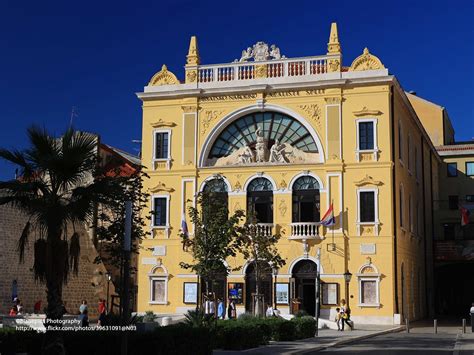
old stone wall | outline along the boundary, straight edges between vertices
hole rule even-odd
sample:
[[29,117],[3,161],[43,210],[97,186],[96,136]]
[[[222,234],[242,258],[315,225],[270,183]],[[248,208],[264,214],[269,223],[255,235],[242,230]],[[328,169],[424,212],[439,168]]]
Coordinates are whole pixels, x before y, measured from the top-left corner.
[[[27,217],[16,209],[9,206],[0,206],[0,263],[1,267],[0,288],[0,314],[7,314],[12,304],[12,283],[16,280],[18,297],[22,301],[25,313],[33,313],[34,305],[38,300],[42,301],[41,309],[47,306],[46,299],[45,285],[34,281],[33,266],[35,231],[32,232],[25,252],[25,262],[20,264],[17,249],[18,240],[27,221]],[[105,276],[106,270],[104,264],[94,264],[97,252],[85,228],[80,229],[76,228],[80,235],[81,252],[78,277],[71,273],[68,283],[63,287],[63,299],[68,313],[73,314],[78,313],[79,305],[83,299],[87,300],[90,317],[96,316],[99,297],[106,299],[107,281]],[[111,282],[109,293],[111,296],[116,290]]]

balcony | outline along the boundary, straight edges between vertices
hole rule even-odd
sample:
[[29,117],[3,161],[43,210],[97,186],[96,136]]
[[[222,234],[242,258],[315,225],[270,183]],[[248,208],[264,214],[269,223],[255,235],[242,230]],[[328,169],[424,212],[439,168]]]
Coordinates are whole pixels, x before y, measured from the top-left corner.
[[319,222],[295,222],[290,224],[291,232],[289,238],[291,240],[305,240],[324,239],[319,236],[318,230],[321,223]]
[[255,229],[257,234],[260,234],[265,236],[269,236],[273,235],[273,231],[274,225],[273,223],[256,223],[258,224],[254,224],[250,225],[250,228]]

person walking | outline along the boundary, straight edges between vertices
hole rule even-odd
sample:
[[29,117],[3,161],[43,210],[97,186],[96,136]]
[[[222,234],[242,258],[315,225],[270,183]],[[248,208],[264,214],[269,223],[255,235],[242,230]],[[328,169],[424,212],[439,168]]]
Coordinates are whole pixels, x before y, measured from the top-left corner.
[[222,299],[218,299],[218,318],[221,319],[225,319],[225,310],[224,303]]
[[471,325],[471,330],[474,334],[474,303],[472,303],[472,305],[470,309]]
[[98,311],[99,313],[98,326],[104,326],[106,322],[106,309],[105,300],[101,299],[99,299]]
[[236,316],[236,310],[235,303],[233,300],[229,303],[228,310],[228,318],[230,319],[234,319]]
[[86,307],[83,312],[79,315],[79,319],[81,323],[80,324],[81,327],[87,327],[89,326],[88,311]]
[[352,331],[353,327],[349,321],[350,319],[350,310],[346,303],[345,299],[341,299],[340,314],[341,315],[342,331],[344,331],[344,325],[347,324],[350,328]]
[[87,310],[88,309],[87,302],[86,300],[83,300],[79,308],[80,315],[81,314],[83,314],[85,310]]
[[341,324],[341,319],[340,308],[338,307],[337,306],[336,311],[335,321],[337,325],[338,331],[341,331],[341,327],[340,322]]

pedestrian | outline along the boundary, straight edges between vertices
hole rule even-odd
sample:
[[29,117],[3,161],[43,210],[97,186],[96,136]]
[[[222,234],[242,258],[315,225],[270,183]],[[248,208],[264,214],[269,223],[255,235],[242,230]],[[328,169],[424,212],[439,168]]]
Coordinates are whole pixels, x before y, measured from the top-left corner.
[[105,300],[101,299],[99,299],[98,311],[99,313],[98,326],[104,326],[106,322],[106,311]]
[[474,303],[472,303],[472,305],[470,309],[471,325],[471,330],[474,334]]
[[80,315],[81,314],[83,314],[85,310],[87,310],[88,309],[87,302],[86,300],[82,300],[82,302],[79,308]]
[[88,309],[86,307],[81,314],[80,314],[78,319],[80,320],[81,324],[80,326],[83,327],[88,327],[89,325],[88,313]]
[[[213,298],[211,298],[209,300],[209,314],[215,316],[216,316],[216,312],[215,301]],[[212,297],[212,295],[210,296]]]
[[342,331],[344,331],[344,327],[345,323],[349,326],[352,331],[353,327],[349,321],[350,319],[350,310],[346,303],[345,299],[342,299],[341,302],[340,312],[341,318]]
[[17,309],[16,305],[13,305],[10,310],[9,315],[10,316],[17,316]]
[[17,309],[17,315],[21,315],[23,311],[23,307],[22,302],[18,300]]
[[39,314],[41,310],[41,305],[42,301],[40,300],[38,300],[34,305],[34,312],[35,314]]
[[235,303],[233,300],[229,303],[228,310],[228,318],[231,319],[235,319],[236,317],[236,310]]
[[273,307],[269,304],[267,304],[266,313],[266,317],[273,317],[274,315],[274,311]]
[[336,311],[335,321],[337,325],[338,331],[341,331],[341,325],[340,327],[341,319],[340,308],[338,307],[337,306]]
[[221,319],[225,319],[225,310],[224,301],[223,303],[222,299],[218,299],[218,318]]

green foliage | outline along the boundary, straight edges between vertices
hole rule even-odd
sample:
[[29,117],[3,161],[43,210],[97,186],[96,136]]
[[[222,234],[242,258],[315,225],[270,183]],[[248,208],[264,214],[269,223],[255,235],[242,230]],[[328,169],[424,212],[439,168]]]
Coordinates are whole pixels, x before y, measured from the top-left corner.
[[200,277],[213,283],[218,274],[226,274],[230,271],[223,265],[222,261],[230,257],[236,256],[236,251],[235,240],[237,236],[238,225],[244,217],[244,212],[239,210],[230,216],[227,201],[219,192],[203,191],[197,197],[197,207],[190,206],[188,210],[191,221],[194,226],[194,236],[191,240],[188,235],[181,233],[183,246],[183,250],[187,251],[193,256],[193,263],[180,262],[180,266],[185,269],[189,269],[197,273]]
[[297,339],[301,339],[310,338],[314,337],[316,332],[316,322],[314,318],[310,316],[304,316],[302,317],[296,317],[291,320],[291,322],[295,323],[296,327],[296,333]]
[[243,313],[239,315],[238,318],[239,321],[253,321],[259,318],[254,315],[253,315],[249,313]]
[[300,310],[294,315],[297,319],[298,318],[309,316],[309,314],[304,310]]
[[242,350],[256,347],[267,343],[267,337],[258,321],[247,322],[243,321],[234,321],[233,320],[220,322],[218,323],[216,331],[216,338],[214,346],[216,348],[220,348],[226,350]]
[[272,329],[272,335],[274,340],[277,341],[292,341],[296,339],[296,324],[295,322],[284,320],[286,321],[277,322],[275,323],[273,328]]
[[195,328],[202,327],[209,328],[213,327],[215,319],[213,315],[211,314],[205,314],[203,310],[202,309],[199,309],[195,310],[189,310],[185,315],[184,324]]
[[155,320],[159,317],[152,311],[146,311],[144,316],[143,317],[143,322],[155,322]]

